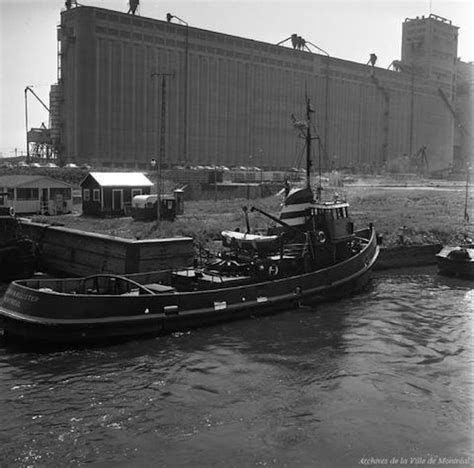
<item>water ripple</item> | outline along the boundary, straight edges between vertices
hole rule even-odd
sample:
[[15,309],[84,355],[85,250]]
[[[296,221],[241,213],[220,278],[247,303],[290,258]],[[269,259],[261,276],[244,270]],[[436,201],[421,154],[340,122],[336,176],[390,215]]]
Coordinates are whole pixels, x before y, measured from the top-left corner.
[[162,466],[316,466],[356,466],[362,456],[379,453],[396,456],[422,456],[432,452],[445,456],[461,456],[469,451],[473,381],[472,327],[474,292],[468,283],[427,274],[378,277],[366,292],[344,300],[264,318],[95,349],[81,349],[45,354],[13,350],[0,345],[0,460],[7,465],[81,465],[101,461],[104,465],[148,466],[151,460],[163,460]]

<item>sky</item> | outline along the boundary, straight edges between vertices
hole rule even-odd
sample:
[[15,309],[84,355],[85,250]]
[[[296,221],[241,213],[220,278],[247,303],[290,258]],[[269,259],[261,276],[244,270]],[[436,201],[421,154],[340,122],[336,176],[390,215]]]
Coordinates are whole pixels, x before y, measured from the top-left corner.
[[[405,19],[432,13],[451,20],[459,28],[458,55],[463,61],[474,61],[474,0],[426,0],[422,1],[400,0],[233,0],[212,0],[204,1],[176,0],[172,1],[152,0],[140,0],[138,14],[145,17],[165,20],[168,11],[187,22],[190,26],[276,44],[296,33],[326,51],[332,56],[360,63],[367,63],[370,53],[376,53],[378,57],[377,66],[387,68],[394,59],[400,59],[402,24]],[[14,156],[16,147],[18,152],[26,150],[25,110],[24,89],[29,85],[45,104],[49,105],[49,87],[56,82],[57,53],[56,30],[60,20],[60,12],[64,7],[64,0],[0,0],[0,153],[4,156]],[[29,127],[39,127],[42,122],[48,123],[47,111],[29,94],[28,101],[28,113]],[[127,12],[129,0],[79,0],[79,4]]]

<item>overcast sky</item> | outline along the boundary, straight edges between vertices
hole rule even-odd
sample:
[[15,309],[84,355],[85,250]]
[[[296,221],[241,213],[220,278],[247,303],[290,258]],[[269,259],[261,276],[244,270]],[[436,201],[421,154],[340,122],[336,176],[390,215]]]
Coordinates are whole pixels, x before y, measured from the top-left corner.
[[[313,0],[309,1],[271,0],[223,0],[201,1],[179,0],[170,1],[152,0],[141,0],[138,12],[141,16],[165,20],[167,11],[185,20],[191,26],[276,44],[296,33],[325,50],[332,56],[366,64],[371,52],[375,52],[378,57],[377,66],[387,68],[394,59],[400,59],[402,23],[405,19],[432,13],[452,20],[453,24],[460,27],[458,56],[465,61],[473,61],[474,38],[473,34],[474,0],[429,1],[391,0]],[[0,49],[1,53],[0,84],[0,151],[5,156],[13,155],[14,148],[25,151],[25,119],[24,90],[26,86],[31,86],[43,101],[49,106],[49,86],[55,82],[57,59],[56,28],[60,20],[60,12],[64,5],[64,0],[0,0]],[[29,127],[36,127],[48,121],[47,113],[36,100],[29,97]],[[128,0],[79,0],[80,4],[127,12]]]

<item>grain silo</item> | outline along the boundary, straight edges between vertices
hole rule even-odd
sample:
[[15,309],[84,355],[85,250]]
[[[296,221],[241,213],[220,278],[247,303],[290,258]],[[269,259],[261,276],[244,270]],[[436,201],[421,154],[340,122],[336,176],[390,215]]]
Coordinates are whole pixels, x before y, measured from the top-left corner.
[[[66,161],[118,168],[145,168],[151,159],[160,156],[163,166],[207,164],[257,166],[269,168],[282,168],[296,165],[302,147],[291,124],[290,114],[302,115],[305,92],[312,98],[322,150],[321,159],[327,167],[337,161],[338,167],[379,168],[402,155],[413,155],[420,147],[427,146],[431,170],[452,165],[456,123],[455,93],[457,30],[448,20],[432,15],[427,18],[406,19],[403,27],[402,58],[389,69],[357,63],[302,49],[284,47],[158,20],[92,7],[81,6],[62,12],[59,30],[60,52],[58,84],[54,87],[55,111],[52,133],[60,135],[61,158]],[[472,100],[472,77],[470,92],[465,100]]]

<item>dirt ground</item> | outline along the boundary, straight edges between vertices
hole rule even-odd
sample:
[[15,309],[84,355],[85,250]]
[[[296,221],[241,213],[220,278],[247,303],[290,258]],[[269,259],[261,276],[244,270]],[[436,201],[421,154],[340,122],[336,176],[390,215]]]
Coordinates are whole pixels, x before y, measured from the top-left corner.
[[[415,177],[381,178],[354,177],[352,181],[341,187],[332,187],[324,186],[323,197],[329,199],[335,196],[350,203],[350,212],[356,228],[365,226],[372,222],[384,239],[383,246],[460,243],[467,237],[474,239],[474,187],[469,187],[467,204],[470,221],[464,219],[466,195],[466,184],[462,182],[419,179]],[[203,244],[219,239],[221,230],[243,229],[246,225],[242,206],[255,206],[273,215],[278,215],[282,201],[281,196],[274,195],[263,199],[253,200],[244,199],[191,201],[185,202],[185,214],[178,217],[174,222],[162,221],[159,225],[155,222],[136,221],[129,217],[111,218],[95,218],[82,215],[80,205],[73,214],[51,217],[34,216],[34,221],[59,224],[72,228],[127,238],[146,239],[160,237],[189,236]],[[252,229],[263,229],[270,221],[261,214],[250,213],[250,224]]]

